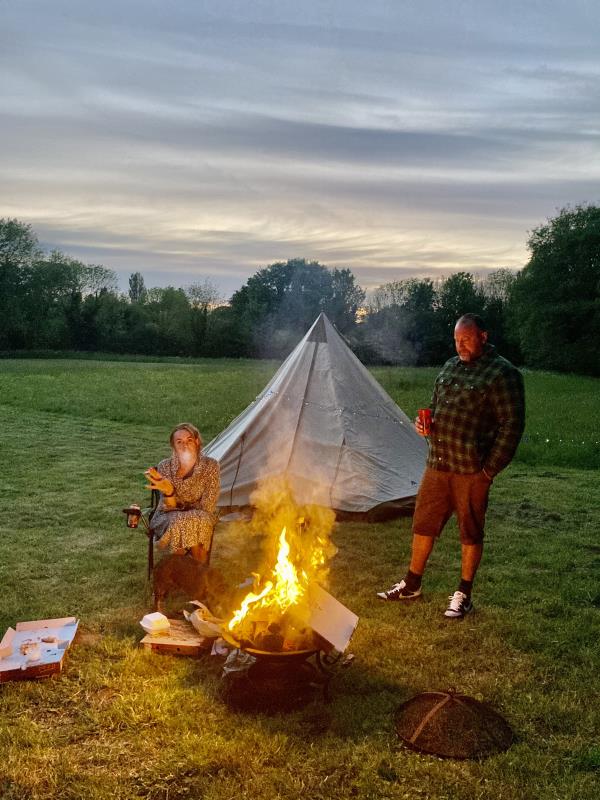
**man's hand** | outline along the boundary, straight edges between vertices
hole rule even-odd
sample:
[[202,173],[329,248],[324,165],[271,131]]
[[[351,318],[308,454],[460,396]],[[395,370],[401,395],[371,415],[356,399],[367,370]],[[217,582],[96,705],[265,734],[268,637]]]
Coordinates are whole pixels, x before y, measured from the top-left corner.
[[174,493],[174,487],[170,480],[161,475],[155,467],[151,467],[143,473],[145,474],[150,483],[144,488],[153,490],[157,490],[167,497]]
[[423,436],[427,435],[424,432],[424,428],[422,423],[418,416],[417,416],[414,421],[415,427],[416,430],[419,435]]

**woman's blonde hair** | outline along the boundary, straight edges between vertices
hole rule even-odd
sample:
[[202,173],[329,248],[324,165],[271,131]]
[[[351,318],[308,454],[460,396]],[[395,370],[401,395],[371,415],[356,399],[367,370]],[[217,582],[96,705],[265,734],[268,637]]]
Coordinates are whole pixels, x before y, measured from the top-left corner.
[[172,447],[174,443],[174,437],[177,432],[184,430],[191,434],[199,443],[199,449],[202,449],[203,443],[202,437],[198,429],[194,425],[190,423],[185,422],[179,424],[171,431],[169,440]]

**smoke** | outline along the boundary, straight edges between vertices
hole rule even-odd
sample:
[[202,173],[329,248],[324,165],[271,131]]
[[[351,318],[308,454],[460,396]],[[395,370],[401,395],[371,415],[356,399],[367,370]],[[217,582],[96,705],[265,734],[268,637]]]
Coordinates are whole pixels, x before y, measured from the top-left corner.
[[360,335],[365,351],[364,356],[371,362],[407,366],[412,366],[416,364],[419,355],[414,343],[410,339],[410,330],[413,316],[408,312],[404,312],[399,306],[392,306],[367,316],[361,325]]
[[328,584],[329,568],[329,560],[338,552],[330,537],[335,521],[335,513],[332,509],[312,504],[300,505],[295,502],[289,483],[284,475],[263,480],[250,499],[255,509],[250,526],[253,531],[263,533],[265,537],[264,555],[266,565],[274,565],[279,547],[279,537],[283,528],[286,527],[286,538],[290,546],[290,559],[299,571],[326,588]]
[[197,452],[194,450],[186,448],[181,448],[176,451],[176,455],[178,459],[180,464],[186,472],[190,470],[195,465],[197,458]]
[[258,358],[273,359],[284,359],[292,351],[306,331],[299,326],[291,325],[277,316],[272,316],[255,327],[252,334],[254,353]]

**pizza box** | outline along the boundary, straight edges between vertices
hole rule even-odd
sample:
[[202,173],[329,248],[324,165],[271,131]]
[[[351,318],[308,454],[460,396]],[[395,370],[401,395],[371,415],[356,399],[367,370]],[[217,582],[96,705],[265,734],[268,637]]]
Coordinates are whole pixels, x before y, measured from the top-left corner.
[[208,638],[200,636],[191,623],[184,619],[169,619],[170,627],[167,632],[156,634],[146,634],[139,644],[147,649],[158,652],[194,656],[198,656],[212,645],[214,638]]
[[309,612],[308,625],[328,643],[330,647],[342,653],[346,650],[359,620],[358,616],[347,608],[318,584],[312,583],[309,587],[308,598]]
[[61,672],[65,654],[75,636],[79,622],[74,616],[56,619],[36,620],[17,623],[15,629],[9,626],[0,643],[0,682],[43,678]]

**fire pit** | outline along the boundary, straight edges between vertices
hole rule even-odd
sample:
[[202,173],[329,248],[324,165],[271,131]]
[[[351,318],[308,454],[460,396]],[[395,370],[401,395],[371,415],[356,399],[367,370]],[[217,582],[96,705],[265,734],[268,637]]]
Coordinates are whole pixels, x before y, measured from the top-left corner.
[[321,650],[305,650],[282,652],[277,653],[249,648],[240,651],[242,658],[250,656],[248,669],[224,673],[223,681],[223,696],[227,703],[237,711],[272,713],[292,710],[301,707],[321,693],[325,704],[331,701],[330,683],[334,673],[333,666],[346,666],[351,663],[352,658],[348,656],[342,660],[343,653],[336,652],[330,655]]
[[225,626],[224,637],[236,648],[225,663],[223,684],[225,700],[239,709],[253,711],[285,710],[297,707],[320,691],[326,703],[331,699],[329,686],[335,665],[340,663],[359,619],[321,587],[327,580],[329,559],[336,551],[329,538],[335,515],[328,509],[296,506],[282,485],[277,491],[264,491],[262,510],[255,518],[259,526],[263,521],[270,534],[267,562],[262,574],[253,573],[252,585]]

